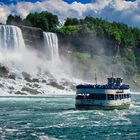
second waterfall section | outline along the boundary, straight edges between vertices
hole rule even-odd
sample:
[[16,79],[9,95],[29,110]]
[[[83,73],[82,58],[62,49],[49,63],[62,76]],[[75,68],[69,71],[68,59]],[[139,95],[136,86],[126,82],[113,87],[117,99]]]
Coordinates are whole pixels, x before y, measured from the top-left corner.
[[54,61],[59,59],[59,54],[58,45],[58,41],[57,34],[49,32],[43,32],[44,39],[44,43],[45,49],[47,53],[47,56],[49,60]]

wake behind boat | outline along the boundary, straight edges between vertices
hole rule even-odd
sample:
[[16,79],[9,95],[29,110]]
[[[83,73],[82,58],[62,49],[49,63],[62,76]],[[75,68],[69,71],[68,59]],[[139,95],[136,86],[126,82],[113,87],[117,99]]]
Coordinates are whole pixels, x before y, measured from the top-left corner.
[[114,79],[113,74],[111,78],[108,78],[108,82],[106,85],[102,85],[94,84],[96,85],[86,84],[81,84],[76,86],[77,91],[76,94],[76,101],[75,105],[77,109],[125,109],[129,108],[129,107],[131,103],[131,98],[129,85],[126,85],[122,83],[123,79],[121,78],[115,78]]

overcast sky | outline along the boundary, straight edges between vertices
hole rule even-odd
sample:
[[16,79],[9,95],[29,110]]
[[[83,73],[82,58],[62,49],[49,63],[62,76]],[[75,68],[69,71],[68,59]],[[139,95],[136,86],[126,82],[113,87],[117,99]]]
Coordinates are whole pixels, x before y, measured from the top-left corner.
[[15,14],[19,15],[23,18],[24,18],[31,12],[35,12],[48,11],[53,13],[57,15],[62,20],[67,18],[68,17],[84,18],[86,16],[101,17],[106,20],[111,21],[122,22],[127,24],[131,26],[135,26],[140,28],[140,0],[131,1],[129,0],[80,0],[74,1],[76,0],[0,0],[0,22],[5,23],[8,15],[11,14]]

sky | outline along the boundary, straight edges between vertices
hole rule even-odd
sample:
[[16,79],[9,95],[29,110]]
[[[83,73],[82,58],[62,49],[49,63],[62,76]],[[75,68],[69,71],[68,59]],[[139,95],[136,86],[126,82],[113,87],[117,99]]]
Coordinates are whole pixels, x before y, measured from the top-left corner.
[[119,22],[127,24],[130,26],[132,26],[140,28],[140,0],[0,0],[0,22],[2,23],[6,23],[7,18],[9,14],[14,14],[19,15],[24,19],[31,12],[36,12],[47,11],[57,15],[61,21],[65,20],[68,17],[83,18],[86,16],[90,16],[95,17],[102,18],[111,22],[116,21],[114,22]]
[[[2,2],[6,4],[14,3],[22,1],[24,1],[29,2],[27,1],[33,2],[42,1],[40,0],[0,0],[0,2]],[[63,0],[66,2],[71,3],[75,1],[83,3],[89,3],[93,1],[94,0]]]

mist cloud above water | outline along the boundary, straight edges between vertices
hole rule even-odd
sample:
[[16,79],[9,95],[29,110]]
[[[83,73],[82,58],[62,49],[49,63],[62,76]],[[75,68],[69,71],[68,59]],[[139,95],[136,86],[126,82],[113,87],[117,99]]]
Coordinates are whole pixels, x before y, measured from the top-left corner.
[[25,49],[23,50],[19,50],[15,51],[11,50],[0,50],[0,64],[1,64],[9,68],[11,72],[16,74],[19,75],[23,72],[27,72],[28,73],[34,77],[39,76],[45,76],[50,75],[54,77],[54,79],[58,80],[58,81],[62,79],[72,80],[72,77],[70,68],[70,64],[64,58],[62,61],[58,60],[53,61],[47,60],[47,58],[46,53],[41,53],[34,50]]

